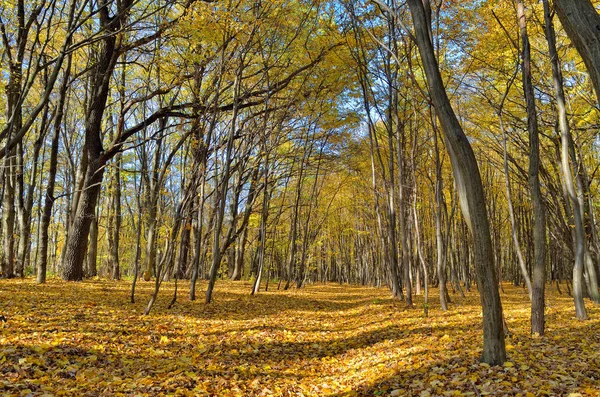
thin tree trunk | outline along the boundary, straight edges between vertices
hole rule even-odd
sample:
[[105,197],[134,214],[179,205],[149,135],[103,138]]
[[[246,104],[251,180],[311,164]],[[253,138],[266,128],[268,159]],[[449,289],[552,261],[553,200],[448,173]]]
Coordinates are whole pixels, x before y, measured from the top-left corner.
[[415,228],[415,233],[418,256],[421,267],[423,273],[424,289],[424,313],[427,318],[428,312],[429,307],[428,300],[429,293],[428,288],[428,270],[422,250],[420,236],[420,232],[417,209],[416,181],[415,184],[415,189],[412,208]]
[[216,196],[215,200],[217,205],[216,209],[217,213],[216,223],[214,227],[213,250],[213,259],[209,276],[209,282],[206,293],[205,303],[211,303],[212,296],[222,257],[222,253],[220,243],[222,229],[227,201],[226,197],[228,191],[233,149],[235,133],[236,133],[236,123],[239,109],[240,81],[243,68],[243,59],[236,75],[233,87],[234,106],[231,124],[227,139],[225,166],[221,180],[219,189],[219,184],[215,185],[218,192],[215,192]]
[[[130,295],[130,303],[135,303],[135,295],[136,285],[139,275],[140,266],[141,246],[142,224],[141,197],[142,196],[141,191],[142,187],[141,180],[140,181],[139,186],[137,182],[137,173],[134,174],[134,186],[135,192],[137,199],[137,208],[138,212],[137,221],[137,225],[134,224],[134,227],[137,226],[136,241],[136,247],[134,263],[134,271]],[[130,213],[133,219],[133,214],[130,206]]]
[[527,118],[529,137],[529,182],[533,207],[534,262],[533,271],[533,282],[531,316],[532,333],[536,332],[540,334],[544,333],[545,280],[546,250],[546,231],[545,208],[540,186],[539,171],[540,166],[539,141],[539,136],[536,106],[531,74],[531,56],[524,5],[522,0],[518,0],[517,5],[522,44],[522,68],[524,95],[526,100]]
[[437,274],[439,282],[439,291],[440,303],[442,311],[448,311],[447,299],[446,272],[446,260],[444,238],[442,230],[442,217],[443,197],[442,193],[443,185],[441,170],[442,165],[440,159],[438,144],[437,128],[434,122],[434,140],[435,162],[435,183],[434,187],[435,205],[435,223],[436,245],[437,253],[436,257],[437,269]]
[[506,132],[504,127],[503,116],[503,107],[505,99],[508,94],[512,80],[511,83],[508,85],[502,100],[500,104],[498,113],[499,117],[499,123],[503,141],[503,163],[505,178],[505,185],[510,224],[511,224],[511,234],[513,243],[519,266],[527,288],[530,300],[532,299],[532,286],[531,282],[521,248],[518,236],[518,228],[515,217],[512,196],[512,191],[510,181],[510,176],[508,163],[507,142]]
[[13,278],[15,275],[14,271],[15,255],[14,245],[15,245],[14,231],[15,221],[15,209],[14,202],[15,196],[14,159],[15,151],[13,150],[11,154],[7,155],[4,159],[4,192],[2,208],[3,218],[2,230],[4,239],[3,244],[3,251],[1,267],[1,276],[4,278]]
[[71,67],[71,55],[67,60],[67,65],[63,76],[63,80],[61,85],[54,123],[54,133],[52,137],[48,176],[40,229],[40,237],[37,270],[37,283],[45,283],[46,279],[47,271],[49,229],[54,201],[54,191],[57,171],[58,157],[58,149],[60,138],[60,132],[64,114],[67,91]]
[[86,276],[89,277],[93,277],[97,276],[97,268],[98,246],[98,236],[99,232],[98,227],[98,216],[97,209],[95,209],[93,218],[91,222],[90,228],[89,239],[89,246],[87,252],[87,256],[86,265],[87,263]]
[[259,232],[258,264],[258,268],[252,290],[251,295],[256,295],[259,291],[264,266],[265,258],[266,235],[267,229],[267,224],[269,212],[269,206],[271,191],[268,186],[269,182],[269,155],[267,152],[264,167],[264,178],[263,199],[261,215],[261,220]]
[[545,32],[549,47],[549,53],[552,66],[552,72],[554,87],[556,95],[556,103],[558,114],[559,129],[561,134],[561,171],[564,185],[573,208],[573,217],[575,225],[575,234],[574,245],[575,261],[573,269],[573,295],[577,318],[582,320],[587,318],[587,315],[583,298],[583,276],[585,241],[585,234],[580,203],[576,193],[570,161],[570,149],[574,152],[571,133],[568,121],[562,74],[556,46],[556,39],[548,0],[543,0],[545,19]]

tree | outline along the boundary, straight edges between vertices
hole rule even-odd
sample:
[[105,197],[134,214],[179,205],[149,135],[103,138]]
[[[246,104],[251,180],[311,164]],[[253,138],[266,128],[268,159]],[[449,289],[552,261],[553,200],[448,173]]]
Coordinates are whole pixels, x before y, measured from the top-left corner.
[[531,317],[532,333],[544,334],[545,282],[546,254],[546,226],[544,202],[542,197],[539,174],[540,163],[539,134],[536,105],[531,73],[531,51],[527,29],[527,23],[524,4],[522,0],[518,0],[517,6],[522,45],[522,78],[527,114],[527,123],[529,135],[529,182],[534,212],[533,220],[534,254],[533,279]]
[[499,294],[492,247],[482,183],[477,163],[472,149],[453,110],[442,80],[429,33],[429,23],[424,4],[419,0],[408,0],[415,30],[415,38],[426,74],[431,98],[438,115],[450,157],[463,214],[473,238],[477,280],[479,288],[483,313],[484,344],[481,360],[489,364],[502,364],[506,357],[503,327],[502,309]]
[[[552,66],[552,73],[554,88],[556,95],[556,106],[558,113],[558,121],[561,140],[561,149],[560,168],[570,203],[573,207],[573,216],[575,229],[573,242],[574,248],[575,262],[573,268],[573,295],[577,318],[586,320],[587,316],[584,302],[583,289],[583,274],[586,246],[586,240],[583,222],[582,195],[577,195],[574,181],[572,169],[578,170],[578,163],[576,157],[567,114],[567,108],[559,56],[556,47],[556,38],[551,11],[548,0],[543,0],[545,21],[545,33],[548,44],[550,61]],[[543,333],[543,325],[540,331],[539,328],[536,332]],[[580,186],[581,180],[577,177]]]
[[554,0],[555,9],[562,25],[579,53],[582,57],[596,92],[597,99],[600,103],[600,42],[598,39],[598,26],[600,26],[600,17],[590,0],[581,0],[577,1],[563,0]]

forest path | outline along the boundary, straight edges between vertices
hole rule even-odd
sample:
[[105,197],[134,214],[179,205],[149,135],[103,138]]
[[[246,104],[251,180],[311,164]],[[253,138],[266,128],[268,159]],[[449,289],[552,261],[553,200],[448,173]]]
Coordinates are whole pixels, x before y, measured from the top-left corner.
[[[173,283],[167,283],[151,316],[141,315],[151,292],[152,283],[138,283],[137,303],[128,303],[129,283],[91,280],[80,283],[66,283],[55,279],[40,287],[30,280],[0,281],[0,312],[9,320],[0,326],[0,392],[7,395],[225,395],[252,396],[453,395],[476,395],[474,388],[482,395],[600,395],[600,308],[588,305],[592,321],[575,321],[572,300],[549,286],[548,331],[545,337],[530,337],[529,332],[529,303],[525,290],[505,284],[502,296],[507,320],[513,334],[507,341],[508,361],[503,367],[491,367],[477,363],[481,341],[481,312],[476,291],[468,293],[466,299],[455,296],[448,312],[440,312],[436,290],[430,291],[429,318],[423,316],[423,296],[416,297],[415,308],[407,309],[402,302],[392,301],[386,289],[334,285],[311,285],[301,290],[277,291],[276,284],[271,284],[271,291],[249,296],[250,282],[219,281],[212,305],[205,305],[203,301],[189,302],[186,288],[180,285],[177,304],[170,310],[165,309],[173,294]],[[200,283],[199,292],[207,285]]]

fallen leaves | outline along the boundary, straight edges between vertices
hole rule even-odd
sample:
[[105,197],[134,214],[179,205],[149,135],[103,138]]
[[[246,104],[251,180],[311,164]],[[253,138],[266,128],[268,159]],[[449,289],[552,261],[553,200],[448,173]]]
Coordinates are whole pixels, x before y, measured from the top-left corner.
[[[508,361],[502,366],[491,367],[477,362],[481,344],[481,320],[478,296],[471,292],[464,300],[456,296],[449,312],[441,312],[435,302],[430,304],[430,315],[426,319],[418,309],[408,309],[390,299],[386,290],[332,285],[313,286],[297,291],[270,291],[251,298],[247,283],[222,282],[218,284],[214,303],[208,306],[200,302],[189,302],[182,290],[176,306],[169,311],[165,309],[172,296],[166,292],[151,316],[141,315],[151,284],[142,284],[137,305],[128,303],[128,285],[123,282],[88,281],[78,284],[55,281],[38,287],[31,281],[0,281],[0,311],[8,320],[0,330],[0,391],[7,395],[107,395],[140,395],[315,396],[556,396],[598,396],[600,380],[600,309],[590,306],[591,321],[579,322],[574,319],[571,298],[550,293],[546,336],[529,336],[528,300],[522,290],[506,285],[502,297],[507,320],[513,334],[507,341]],[[421,307],[422,297],[416,297],[416,307]]]

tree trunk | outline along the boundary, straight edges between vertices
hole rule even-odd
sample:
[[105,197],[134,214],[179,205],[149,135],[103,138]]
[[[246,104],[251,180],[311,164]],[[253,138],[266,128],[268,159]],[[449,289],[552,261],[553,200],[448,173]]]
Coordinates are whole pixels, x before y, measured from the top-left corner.
[[97,168],[90,162],[86,176],[85,189],[81,193],[78,206],[75,213],[75,217],[69,234],[69,238],[65,247],[65,252],[63,261],[62,278],[69,281],[79,281],[83,279],[83,264],[86,256],[90,229],[96,206],[98,197],[100,192],[103,172],[103,167]]
[[121,177],[120,175],[121,159],[120,153],[116,158],[115,163],[115,167],[112,186],[111,205],[112,228],[108,232],[111,237],[110,239],[111,243],[109,249],[109,260],[112,280],[121,280],[121,273],[119,259],[119,253],[121,221]]
[[527,112],[527,121],[529,136],[529,183],[533,208],[533,229],[534,251],[533,280],[531,315],[531,332],[543,335],[544,331],[545,281],[546,249],[546,226],[544,202],[542,196],[539,175],[540,161],[539,146],[539,134],[535,98],[531,72],[531,52],[527,29],[527,24],[524,5],[522,0],[518,0],[517,7],[522,44],[522,79]]
[[90,105],[86,115],[85,126],[85,148],[88,164],[84,185],[76,207],[72,226],[69,231],[69,238],[64,249],[63,268],[62,277],[66,280],[74,281],[81,280],[83,276],[83,264],[87,248],[90,227],[100,190],[106,163],[109,159],[104,153],[102,142],[102,124],[109,91],[109,84],[120,52],[116,49],[116,33],[126,19],[130,9],[128,0],[119,4],[117,15],[111,17],[109,13],[111,4],[103,3],[98,11],[100,28],[108,30],[107,34],[102,36],[97,54],[97,62],[91,71],[90,89],[91,93]]
[[[267,223],[269,214],[271,191],[269,188],[269,172],[270,174],[269,152],[266,152],[264,163],[263,194],[263,198],[261,214],[261,218],[259,232],[258,263],[258,268],[256,274],[256,278],[253,285],[251,295],[255,295],[259,292],[265,260],[266,243]],[[263,145],[263,150],[266,149],[266,145]]]
[[[556,103],[558,114],[558,120],[561,137],[561,171],[564,185],[573,209],[573,217],[575,225],[575,234],[573,251],[575,255],[575,261],[573,269],[573,295],[577,318],[586,320],[587,316],[583,298],[583,275],[585,244],[585,234],[579,198],[576,193],[570,161],[570,152],[574,153],[572,137],[568,121],[563,83],[563,78],[557,51],[555,33],[548,0],[543,0],[545,19],[545,32],[549,47],[549,53],[552,66],[553,83],[556,95]],[[574,168],[578,169],[576,163]]]
[[54,133],[52,137],[48,176],[40,229],[40,237],[37,270],[37,283],[45,283],[47,271],[49,229],[54,201],[54,190],[56,178],[58,158],[58,150],[60,135],[60,130],[64,113],[64,105],[65,105],[68,76],[70,75],[71,58],[70,55],[67,64],[67,68],[64,74],[54,124]]
[[472,148],[453,110],[444,86],[431,42],[425,9],[422,0],[408,0],[415,28],[416,38],[427,79],[432,101],[436,109],[446,141],[446,146],[449,153],[464,218],[473,237],[476,273],[483,313],[483,330],[484,342],[481,360],[491,365],[502,364],[506,358],[503,325],[502,308],[498,289],[497,276],[494,265],[493,252],[483,188],[478,165]]
[[196,285],[200,270],[200,263],[203,257],[203,249],[202,244],[204,236],[203,233],[203,229],[205,200],[205,191],[206,179],[203,173],[198,202],[199,200],[199,206],[196,221],[194,227],[194,254],[192,266],[193,266],[190,284],[190,300],[193,301],[196,299]]
[[517,221],[515,217],[510,179],[510,175],[508,161],[507,140],[506,131],[504,127],[504,119],[503,114],[504,104],[517,71],[516,69],[515,72],[507,86],[499,106],[498,112],[499,120],[499,124],[502,136],[503,154],[503,165],[505,177],[505,186],[508,210],[511,229],[511,236],[519,267],[527,288],[530,300],[531,300],[533,295],[531,280],[528,273],[527,268],[519,240]]
[[442,193],[443,185],[441,163],[439,153],[437,128],[434,122],[434,140],[435,162],[435,183],[434,187],[435,205],[435,216],[436,253],[437,273],[439,284],[439,291],[440,303],[442,311],[448,311],[447,301],[446,268],[446,260],[444,238],[442,230],[442,208],[444,204],[443,191]]
[[89,247],[87,252],[87,256],[86,265],[87,263],[86,276],[89,277],[93,277],[97,276],[97,267],[98,245],[98,215],[96,214],[96,210],[94,210],[95,213],[90,225],[89,242]]
[[14,233],[15,219],[15,208],[14,203],[15,195],[14,158],[15,150],[11,154],[5,157],[4,162],[4,192],[2,208],[3,220],[2,228],[4,241],[3,242],[3,248],[2,263],[0,264],[1,276],[4,278],[13,278],[15,275],[14,271],[15,255],[15,251],[14,247],[15,243]]
[[554,7],[562,25],[582,58],[585,64],[595,89],[598,100],[600,101],[600,41],[599,37],[600,17],[590,0],[554,0]]
[[54,202],[54,191],[56,179],[58,160],[58,152],[60,137],[61,125],[63,120],[67,93],[71,69],[72,56],[68,55],[66,67],[63,75],[63,79],[59,93],[59,97],[54,122],[54,133],[52,137],[48,176],[40,229],[40,237],[37,270],[37,283],[45,283],[47,270],[49,230]]
[[213,239],[213,257],[205,299],[206,304],[211,303],[214,287],[221,262],[222,256],[220,241],[225,212],[225,208],[227,204],[227,197],[231,167],[233,152],[234,139],[237,127],[236,124],[239,108],[240,82],[243,67],[241,64],[238,70],[233,87],[233,96],[234,106],[231,124],[228,131],[225,164],[219,190],[219,184],[216,185],[215,199],[217,215]]

